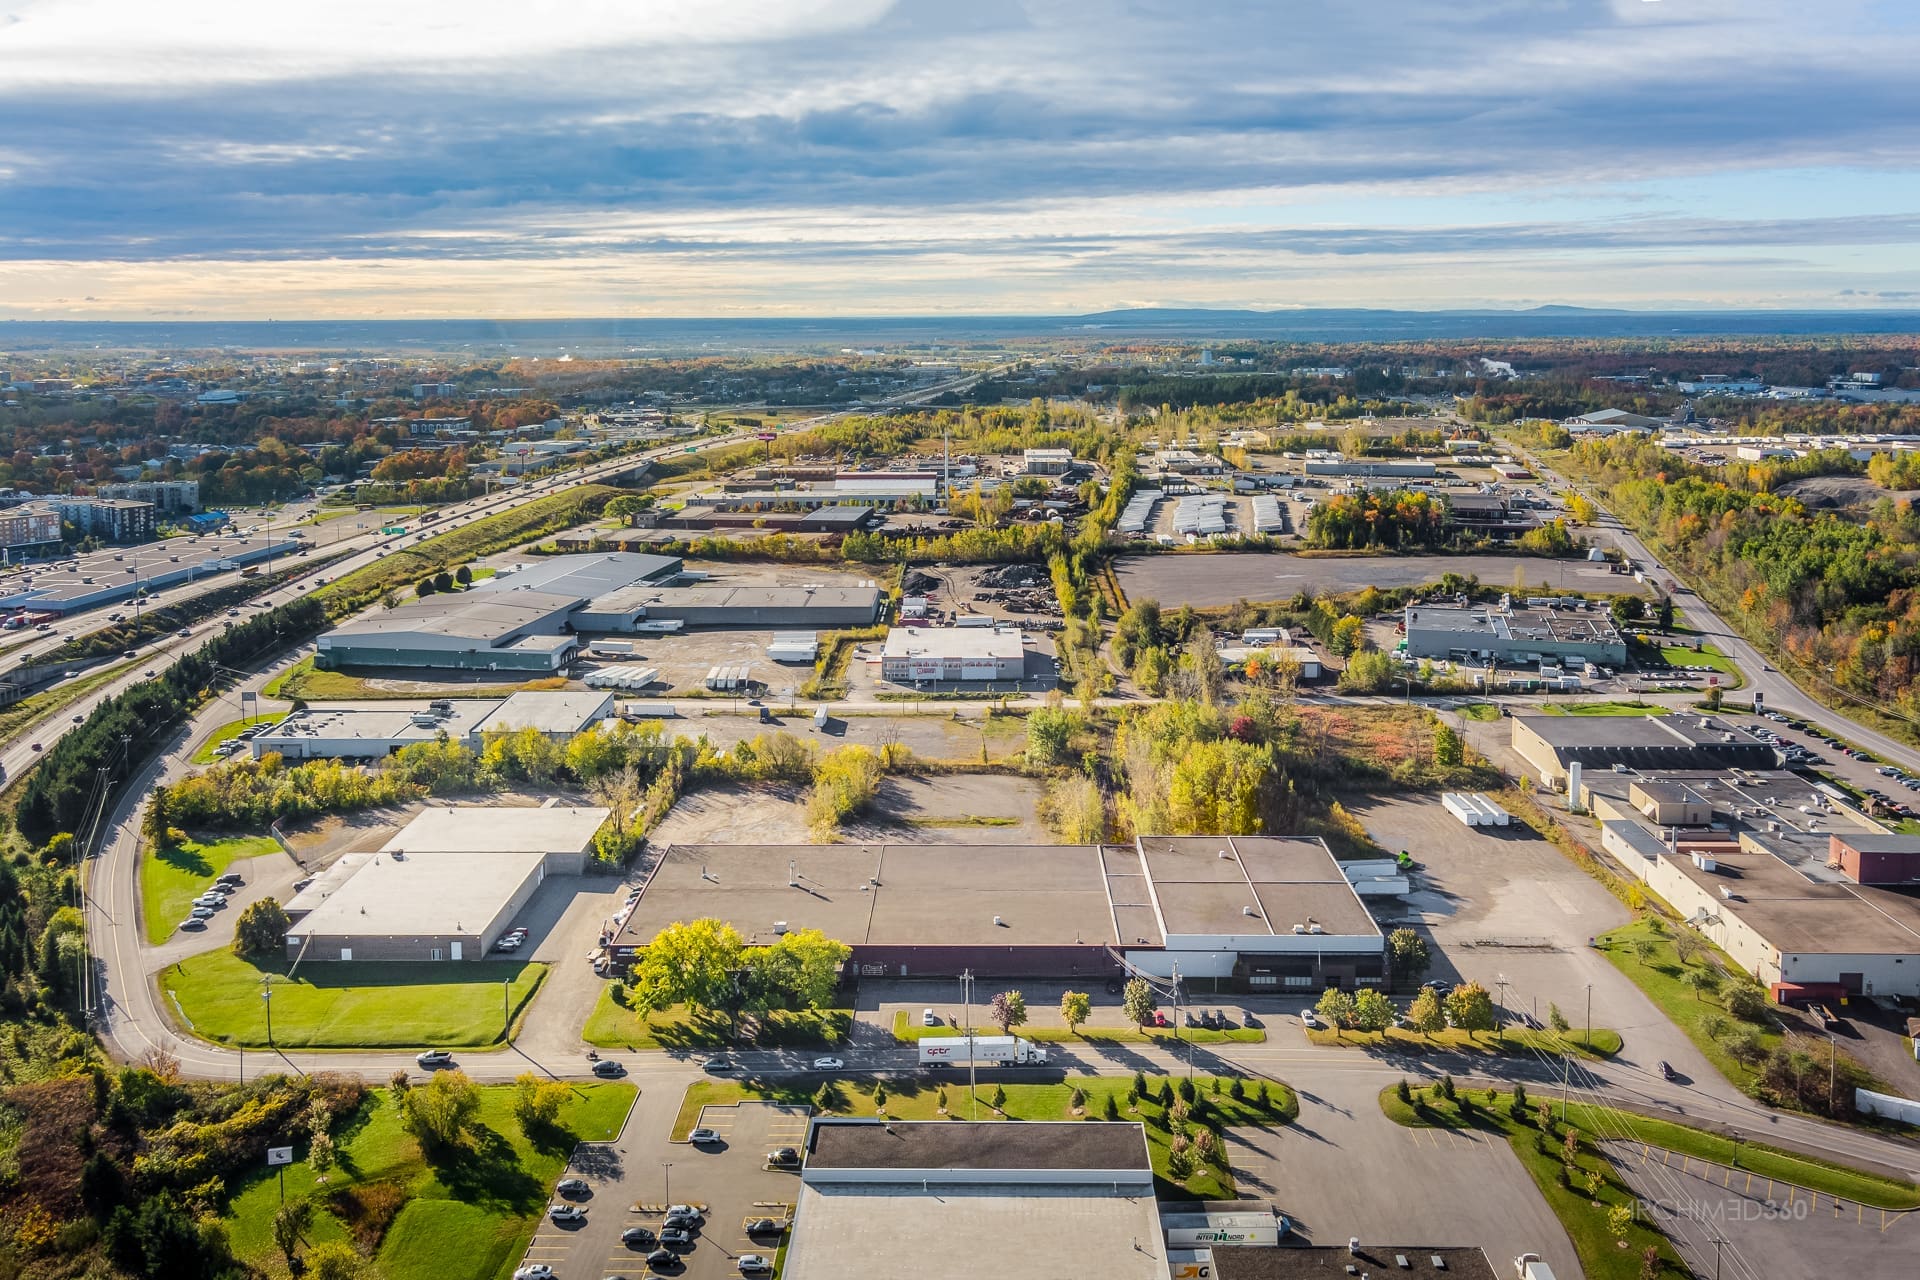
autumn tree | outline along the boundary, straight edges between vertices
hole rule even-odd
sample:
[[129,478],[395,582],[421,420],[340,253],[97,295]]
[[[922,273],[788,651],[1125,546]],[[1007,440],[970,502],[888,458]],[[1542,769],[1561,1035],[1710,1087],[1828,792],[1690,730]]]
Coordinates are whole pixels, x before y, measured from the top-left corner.
[[1003,1035],[1009,1034],[1012,1027],[1025,1024],[1029,1017],[1023,994],[1015,989],[994,994],[990,1002],[989,1015],[992,1021],[999,1026]]
[[1145,1025],[1153,1021],[1157,1003],[1156,995],[1148,982],[1144,979],[1136,977],[1126,983],[1123,994],[1123,1011],[1129,1021],[1138,1026]]
[[250,904],[242,911],[235,924],[233,947],[235,953],[248,959],[270,959],[284,953],[286,935],[290,926],[289,918],[276,898],[267,897]]
[[741,935],[730,925],[709,917],[667,925],[647,946],[631,978],[632,1003],[635,1008],[662,1009],[680,1002],[696,1009],[715,1010],[730,1005],[734,989],[734,973],[741,967],[744,945]]
[[1091,1015],[1091,1001],[1088,993],[1068,991],[1063,994],[1060,1006],[1060,1016],[1071,1034],[1076,1034],[1079,1026],[1087,1022]]

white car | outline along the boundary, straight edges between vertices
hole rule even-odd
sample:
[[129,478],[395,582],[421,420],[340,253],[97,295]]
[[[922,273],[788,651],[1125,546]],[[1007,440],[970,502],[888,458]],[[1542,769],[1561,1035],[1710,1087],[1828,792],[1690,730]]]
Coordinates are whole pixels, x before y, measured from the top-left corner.
[[836,1057],[817,1057],[812,1063],[813,1070],[823,1071],[836,1071],[844,1069],[845,1065],[844,1061]]
[[1319,1029],[1322,1023],[1313,1010],[1306,1010],[1300,1015],[1302,1025],[1309,1029]]
[[513,1272],[513,1280],[555,1280],[555,1273],[551,1266],[541,1263],[524,1265]]
[[556,1203],[549,1206],[548,1215],[553,1222],[560,1224],[585,1223],[587,1216],[586,1211],[578,1205],[563,1203]]
[[688,1138],[688,1142],[699,1145],[707,1145],[718,1144],[721,1140],[721,1136],[716,1130],[705,1127],[699,1127],[692,1130]]
[[737,1269],[743,1274],[756,1274],[770,1271],[772,1267],[770,1262],[766,1257],[756,1254],[742,1254],[736,1261]]

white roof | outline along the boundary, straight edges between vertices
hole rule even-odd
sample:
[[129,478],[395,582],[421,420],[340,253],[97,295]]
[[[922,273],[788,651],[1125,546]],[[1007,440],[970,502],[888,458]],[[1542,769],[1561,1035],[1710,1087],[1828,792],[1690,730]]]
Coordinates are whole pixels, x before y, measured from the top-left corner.
[[1019,658],[1024,654],[1022,633],[1018,630],[983,627],[917,628],[898,627],[889,629],[883,650],[883,657],[901,659],[913,657],[966,658]]
[[396,858],[384,851],[362,864],[289,931],[291,938],[303,939],[311,935],[379,937],[399,935],[480,935],[519,888],[536,872],[546,855],[541,851],[528,851],[449,853]]
[[582,731],[612,712],[612,695],[604,692],[556,691],[521,691],[511,695],[494,711],[473,728],[472,733],[481,734],[532,728],[548,734],[574,734]]
[[587,851],[611,811],[603,807],[553,807],[470,806],[426,808],[384,846],[382,852],[401,850],[408,854],[463,853],[472,851],[545,853]]

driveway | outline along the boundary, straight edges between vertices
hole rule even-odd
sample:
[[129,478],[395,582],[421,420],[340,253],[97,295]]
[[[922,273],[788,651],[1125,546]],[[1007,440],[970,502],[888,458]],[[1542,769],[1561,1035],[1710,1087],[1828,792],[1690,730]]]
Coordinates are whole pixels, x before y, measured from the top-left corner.
[[1296,1124],[1271,1131],[1230,1129],[1227,1142],[1242,1195],[1269,1201],[1293,1222],[1295,1232],[1318,1245],[1337,1244],[1357,1235],[1364,1242],[1418,1241],[1423,1244],[1479,1246],[1492,1258],[1512,1258],[1525,1251],[1537,1252],[1562,1276],[1582,1275],[1571,1243],[1529,1175],[1503,1139],[1482,1134],[1405,1128],[1389,1120],[1379,1108],[1377,1080],[1330,1077],[1323,1091],[1300,1090],[1301,1114]]

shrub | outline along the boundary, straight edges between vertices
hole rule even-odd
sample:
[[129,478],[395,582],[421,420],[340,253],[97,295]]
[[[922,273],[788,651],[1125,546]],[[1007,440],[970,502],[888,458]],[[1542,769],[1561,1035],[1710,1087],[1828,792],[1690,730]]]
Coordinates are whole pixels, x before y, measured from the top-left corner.
[[1395,1091],[1398,1100],[1404,1104],[1410,1104],[1412,1100],[1411,1089],[1408,1081],[1404,1077],[1397,1083]]
[[1084,1089],[1076,1086],[1070,1096],[1070,1107],[1075,1110],[1080,1110],[1085,1107],[1087,1099]]
[[1456,1097],[1456,1085],[1450,1074],[1443,1074],[1439,1087],[1441,1096],[1452,1102]]
[[1114,1094],[1108,1093],[1104,1098],[1102,1115],[1105,1120],[1114,1121],[1120,1119],[1120,1113]]
[[1244,1101],[1246,1097],[1246,1090],[1243,1080],[1236,1075],[1232,1081],[1228,1090],[1229,1097],[1236,1101]]
[[1176,1091],[1181,1101],[1191,1104],[1195,1099],[1197,1095],[1196,1087],[1191,1079],[1182,1079],[1179,1083]]

